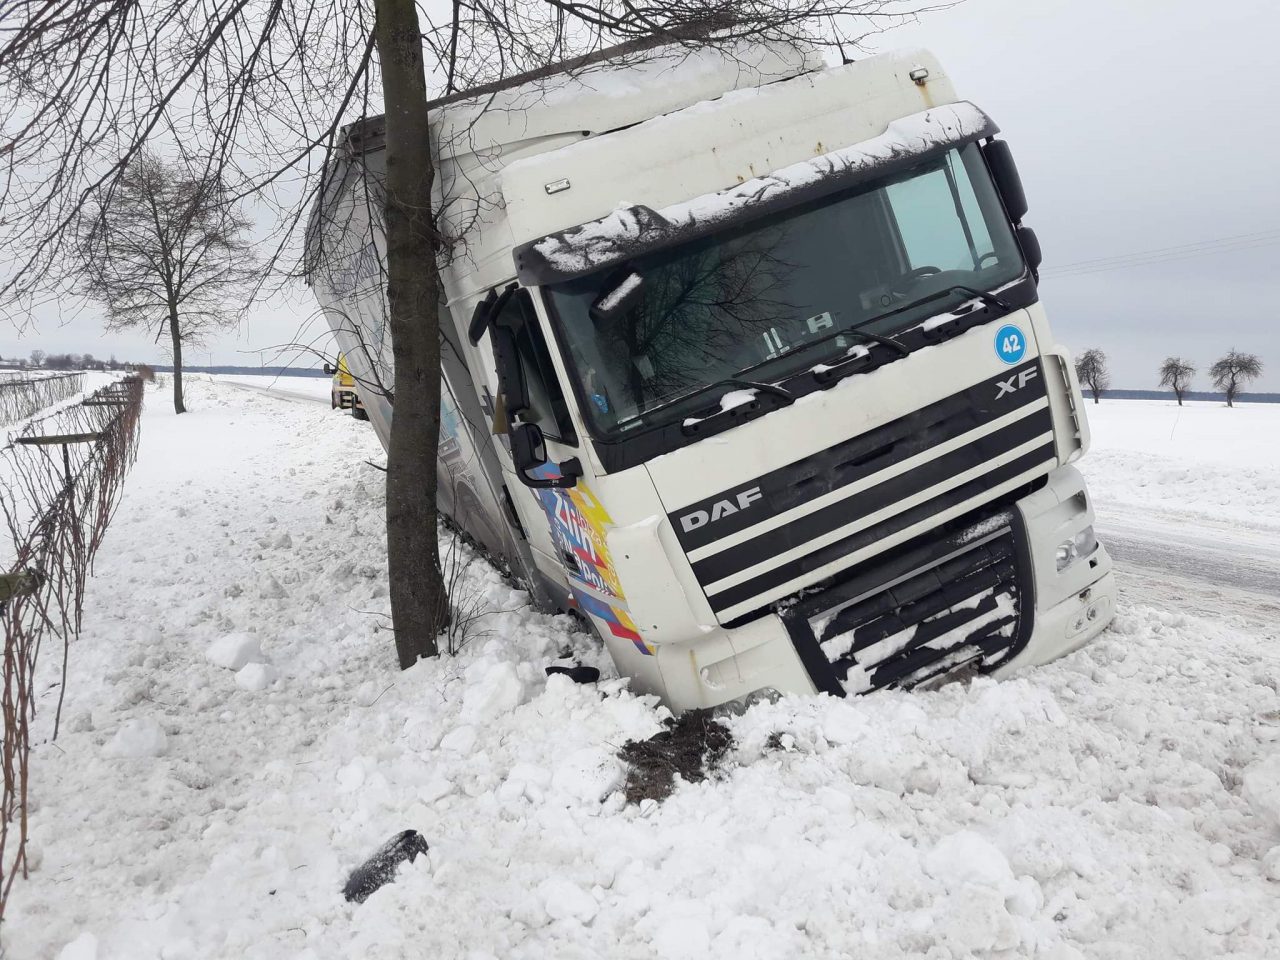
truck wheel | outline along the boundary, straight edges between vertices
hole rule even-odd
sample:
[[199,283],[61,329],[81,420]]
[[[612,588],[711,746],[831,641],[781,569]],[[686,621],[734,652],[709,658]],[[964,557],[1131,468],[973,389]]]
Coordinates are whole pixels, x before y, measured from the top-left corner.
[[339,407],[339,403],[337,397],[335,393],[331,391],[331,409],[336,409]]
[[352,415],[354,419],[362,421],[367,421],[369,418],[367,411],[361,407],[357,406],[353,404],[352,409]]

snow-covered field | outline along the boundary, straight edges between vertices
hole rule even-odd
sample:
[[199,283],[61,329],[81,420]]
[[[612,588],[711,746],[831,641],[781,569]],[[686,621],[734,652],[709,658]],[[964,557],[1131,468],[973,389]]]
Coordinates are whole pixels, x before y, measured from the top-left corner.
[[[792,698],[758,704],[728,721],[737,742],[721,775],[642,809],[622,805],[617,746],[656,731],[665,712],[615,679],[580,687],[543,669],[562,655],[600,664],[589,640],[564,620],[529,612],[521,595],[477,562],[465,584],[491,611],[461,654],[398,672],[387,627],[384,563],[378,446],[368,425],[323,407],[194,379],[188,416],[174,418],[163,394],[150,394],[140,458],[97,566],[71,668],[63,733],[34,756],[33,874],[16,885],[1,936],[11,958],[593,958],[1184,958],[1280,956],[1280,635],[1274,625],[1245,628],[1128,591],[1115,627],[1083,652],[1012,680],[858,699]],[[1223,462],[1276,441],[1280,410],[1184,412],[1168,445],[1151,431],[1173,417],[1159,407],[1115,403],[1093,406],[1096,452],[1088,463],[1096,500],[1247,523],[1280,521],[1280,497],[1265,461],[1244,470]],[[417,828],[432,848],[360,907],[341,898],[346,873],[398,830]],[[1228,501],[1181,498],[1207,475]]]
[[1086,403],[1093,434],[1093,450],[1084,466],[1097,500],[1111,510],[1142,510],[1181,520],[1196,518],[1280,533],[1280,404],[1240,404],[1228,410],[1222,402],[1192,401],[1179,408],[1173,400],[1103,400],[1100,404]]

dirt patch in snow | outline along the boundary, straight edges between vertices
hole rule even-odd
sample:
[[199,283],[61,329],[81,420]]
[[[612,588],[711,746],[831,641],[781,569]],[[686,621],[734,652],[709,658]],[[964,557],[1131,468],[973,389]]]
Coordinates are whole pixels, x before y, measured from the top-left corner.
[[724,756],[733,745],[733,739],[727,727],[714,717],[710,710],[688,710],[677,719],[668,719],[664,730],[645,740],[629,740],[619,751],[619,757],[629,765],[624,794],[627,804],[637,804],[646,799],[662,801],[673,793],[676,775],[691,783],[700,782],[716,770]]

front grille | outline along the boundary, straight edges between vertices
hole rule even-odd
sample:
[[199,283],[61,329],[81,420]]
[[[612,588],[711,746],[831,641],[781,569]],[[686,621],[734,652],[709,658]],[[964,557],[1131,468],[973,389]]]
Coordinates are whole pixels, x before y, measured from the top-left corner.
[[856,694],[884,688],[910,688],[969,665],[985,671],[995,668],[1016,653],[1029,633],[1031,609],[1028,577],[1019,575],[1021,543],[1016,515],[1011,509],[969,518],[965,526],[944,538],[909,545],[885,564],[859,571],[820,592],[806,596],[780,611],[805,664],[819,688],[835,694]]
[[[1047,475],[1057,462],[1048,400],[1038,359],[810,456],[759,476],[732,489],[669,513],[669,519],[713,610],[722,623],[734,622],[877,555],[896,541],[922,535]],[[1005,385],[1013,381],[1024,385],[1011,393]]]

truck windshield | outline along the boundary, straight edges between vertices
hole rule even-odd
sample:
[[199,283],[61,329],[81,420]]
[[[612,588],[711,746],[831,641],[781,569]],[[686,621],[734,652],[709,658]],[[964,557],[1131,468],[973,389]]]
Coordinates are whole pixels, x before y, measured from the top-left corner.
[[[836,334],[852,327],[884,335],[910,327],[967,299],[963,292],[948,293],[907,311],[900,307],[957,286],[987,292],[1020,278],[1025,266],[977,145],[973,143],[890,179],[878,181],[635,260],[621,270],[604,271],[547,287],[552,308],[563,327],[571,363],[589,400],[586,411],[600,435],[618,435],[680,418],[719,399],[707,386],[728,379],[779,380],[834,357],[853,344]],[[619,310],[599,310],[612,299],[626,304]]]

